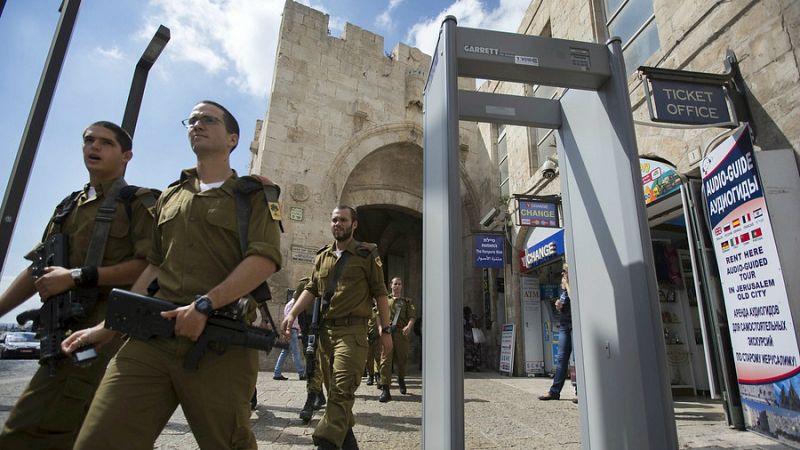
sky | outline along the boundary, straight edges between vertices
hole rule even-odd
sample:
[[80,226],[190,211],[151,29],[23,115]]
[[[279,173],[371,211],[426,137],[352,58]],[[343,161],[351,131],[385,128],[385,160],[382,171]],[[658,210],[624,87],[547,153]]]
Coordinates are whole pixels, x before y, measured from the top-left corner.
[[[83,0],[35,159],[0,281],[0,292],[29,264],[22,257],[37,243],[56,204],[70,192],[80,189],[89,180],[81,158],[81,135],[86,126],[101,119],[121,123],[135,65],[160,23],[170,28],[172,38],[150,72],[134,137],[134,156],[126,172],[127,183],[163,189],[179,177],[181,169],[193,167],[196,159],[187,144],[186,131],[180,123],[199,100],[212,99],[226,106],[237,117],[241,128],[239,147],[233,152],[231,163],[240,175],[249,173],[249,144],[254,137],[255,123],[266,116],[284,0]],[[445,15],[455,15],[460,26],[515,32],[531,0],[302,0],[305,4],[330,15],[331,35],[340,36],[347,22],[384,36],[385,51],[389,53],[399,41],[432,54],[440,25]],[[7,0],[0,16],[0,101],[0,184],[5,192],[57,24],[61,0]],[[0,318],[0,322],[12,322],[20,310],[36,307],[36,299]]]

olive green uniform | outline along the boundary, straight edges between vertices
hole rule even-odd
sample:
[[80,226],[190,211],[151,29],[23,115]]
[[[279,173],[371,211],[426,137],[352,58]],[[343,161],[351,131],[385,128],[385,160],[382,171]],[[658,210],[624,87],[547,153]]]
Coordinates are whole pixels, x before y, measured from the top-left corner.
[[378,312],[377,307],[373,307],[372,314],[368,323],[368,331],[369,335],[375,338],[369,345],[366,365],[366,369],[368,376],[373,377],[379,372],[380,354],[380,346],[378,326]]
[[415,319],[416,315],[416,309],[410,299],[400,297],[396,298],[389,295],[389,308],[391,321],[399,309],[400,314],[397,323],[397,328],[392,332],[393,346],[393,351],[388,354],[382,353],[380,363],[380,384],[388,387],[391,383],[392,366],[394,365],[398,378],[405,379],[409,347],[409,337],[403,334],[402,330],[408,323],[411,319]]
[[[324,313],[319,339],[319,353],[324,382],[329,388],[329,396],[325,413],[313,433],[314,442],[319,444],[319,439],[325,439],[340,448],[348,431],[354,424],[352,409],[355,398],[355,391],[360,383],[366,361],[368,347],[367,338],[367,323],[371,315],[372,299],[387,295],[382,269],[382,265],[374,244],[362,244],[352,241],[344,251],[351,254],[338,281],[328,308]],[[336,246],[332,244],[321,249],[316,256],[312,277],[305,289],[315,296],[322,296],[326,290],[326,284],[333,276],[334,266],[337,260],[335,252]]]
[[[98,358],[89,367],[79,367],[67,362],[58,364],[55,377],[49,377],[47,366],[40,367],[12,410],[0,435],[0,449],[68,449],[72,447],[98,385],[109,361],[121,344],[120,338],[98,350]],[[127,206],[119,199],[113,217],[101,266],[110,266],[136,258],[144,259],[150,247],[153,222],[152,213],[141,203],[141,198],[137,194]],[[69,267],[83,267],[91,238],[98,209],[114,181],[95,186],[96,196],[88,198],[89,185],[85,186],[77,198],[75,205],[61,226],[60,231],[68,237],[69,253]],[[73,331],[90,327],[102,321],[105,314],[107,295],[111,287],[99,288],[98,303],[86,318],[78,322]],[[57,231],[57,226],[51,222],[46,229],[45,240]],[[32,259],[35,252],[31,252],[25,258]],[[150,191],[141,189],[142,195]]]
[[[256,350],[232,345],[223,352],[209,351],[204,354],[196,371],[183,368],[184,356],[193,344],[187,337],[143,339],[130,338],[110,364],[76,442],[76,449],[104,449],[109,448],[150,449],[176,408],[180,403],[199,446],[205,449],[256,449],[256,442],[250,427],[250,399],[256,385],[258,356]],[[258,255],[272,259],[279,270],[281,262],[278,222],[272,219],[263,195],[253,194],[250,199],[252,209],[245,255],[241,254],[237,225],[234,193],[235,173],[219,187],[201,192],[196,169],[183,171],[180,180],[163,193],[158,201],[153,246],[148,257],[149,263],[159,268],[158,278],[160,289],[156,296],[180,305],[186,305],[222,282],[247,255]]]

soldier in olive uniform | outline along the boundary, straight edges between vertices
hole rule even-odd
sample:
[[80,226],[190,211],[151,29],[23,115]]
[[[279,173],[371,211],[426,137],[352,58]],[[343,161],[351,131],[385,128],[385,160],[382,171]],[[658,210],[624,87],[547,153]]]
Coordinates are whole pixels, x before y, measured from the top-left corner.
[[392,293],[389,297],[389,305],[392,321],[397,317],[397,322],[392,334],[393,346],[393,351],[385,351],[381,354],[380,367],[380,387],[382,391],[379,402],[387,402],[391,400],[390,387],[393,363],[397,373],[398,383],[401,394],[407,394],[405,382],[406,369],[409,350],[409,336],[413,329],[416,316],[416,309],[411,300],[401,296],[403,284],[401,278],[395,276],[390,285]]
[[[215,102],[203,101],[196,105],[184,123],[192,149],[197,156],[197,168],[183,171],[179,181],[166,190],[157,203],[153,246],[148,256],[149,264],[132,289],[144,294],[147,287],[157,277],[159,286],[157,297],[175,303],[178,308],[160,314],[175,321],[175,337],[143,340],[130,337],[111,362],[76,441],[75,449],[150,448],[177,407],[181,405],[196,440],[202,449],[257,449],[251,428],[249,401],[254,390],[258,371],[258,350],[229,345],[223,352],[206,351],[196,371],[183,368],[184,356],[204,330],[209,314],[247,295],[281,266],[279,224],[260,191],[249,198],[252,211],[248,226],[246,249],[242,255],[237,225],[234,187],[238,178],[230,166],[229,155],[239,141],[238,123],[227,109]],[[95,326],[64,342],[65,351],[74,349],[75,339],[101,344],[115,332]]]
[[[153,217],[147,206],[155,203],[155,195],[147,189],[134,189],[135,195],[126,200],[117,195],[116,205],[106,239],[101,264],[97,266],[85,266],[89,244],[93,237],[98,210],[117,180],[122,180],[127,163],[132,157],[132,143],[130,135],[117,125],[110,122],[95,122],[83,132],[83,159],[89,174],[89,184],[60,203],[56,211],[60,217],[48,224],[43,241],[58,233],[63,233],[68,239],[69,267],[48,267],[45,274],[34,280],[30,268],[23,270],[0,297],[0,318],[37,292],[44,299],[80,287],[99,287],[96,306],[73,326],[73,330],[90,327],[104,319],[106,296],[112,287],[129,287],[146,267],[145,258],[151,244]],[[98,351],[98,358],[88,367],[79,367],[65,360],[57,362],[55,376],[50,377],[45,366],[40,367],[12,410],[0,437],[0,449],[71,449],[93,395],[109,361],[122,342],[118,339]],[[33,259],[35,250],[26,256]]]
[[367,377],[366,385],[370,386],[374,385],[376,375],[378,376],[380,357],[380,343],[377,338],[379,334],[378,319],[378,313],[377,306],[373,306],[372,314],[368,323],[368,330],[369,346],[366,365]]
[[[352,411],[356,390],[361,380],[367,356],[367,326],[371,313],[372,297],[377,300],[379,318],[388,332],[389,320],[387,294],[383,279],[382,264],[375,245],[357,242],[353,238],[353,232],[358,226],[357,213],[352,207],[340,206],[332,211],[331,229],[336,242],[321,249],[316,256],[311,279],[291,312],[287,315],[282,324],[283,332],[288,335],[294,318],[316,297],[322,297],[327,291],[333,294],[322,312],[322,321],[319,338],[320,363],[325,383],[329,386],[329,397],[325,413],[313,433],[314,442],[318,449],[358,449],[352,429],[354,422]],[[345,265],[341,269],[341,277],[333,284],[333,279],[337,261],[344,258]],[[391,333],[383,333],[380,338],[385,348],[392,348]]]

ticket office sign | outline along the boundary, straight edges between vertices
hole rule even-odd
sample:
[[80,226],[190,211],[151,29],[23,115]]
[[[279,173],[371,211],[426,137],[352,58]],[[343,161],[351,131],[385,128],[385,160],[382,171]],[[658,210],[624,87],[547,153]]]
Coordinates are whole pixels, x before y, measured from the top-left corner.
[[702,162],[703,191],[715,254],[720,273],[737,375],[748,427],[756,428],[765,416],[780,416],[769,419],[770,425],[792,416],[791,409],[781,404],[800,383],[800,365],[795,329],[766,201],[758,173],[748,127],[743,127],[711,152]]

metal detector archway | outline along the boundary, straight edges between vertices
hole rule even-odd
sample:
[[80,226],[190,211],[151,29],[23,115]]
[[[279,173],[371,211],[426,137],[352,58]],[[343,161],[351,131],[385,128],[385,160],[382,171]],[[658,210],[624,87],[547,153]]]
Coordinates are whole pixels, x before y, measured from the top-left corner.
[[[673,449],[678,447],[657,298],[657,285],[639,175],[638,156],[620,41],[613,38],[607,45],[457,27],[456,19],[449,15],[443,22],[425,89],[424,106],[424,153],[423,312],[424,320],[423,377],[423,447],[427,449],[464,449],[463,376],[463,263],[458,151],[459,145],[458,120],[467,120],[556,129],[565,225],[565,242],[572,278],[574,336],[578,382],[582,447],[602,449]],[[570,88],[559,100],[459,91],[456,84],[459,76],[549,85]]]

